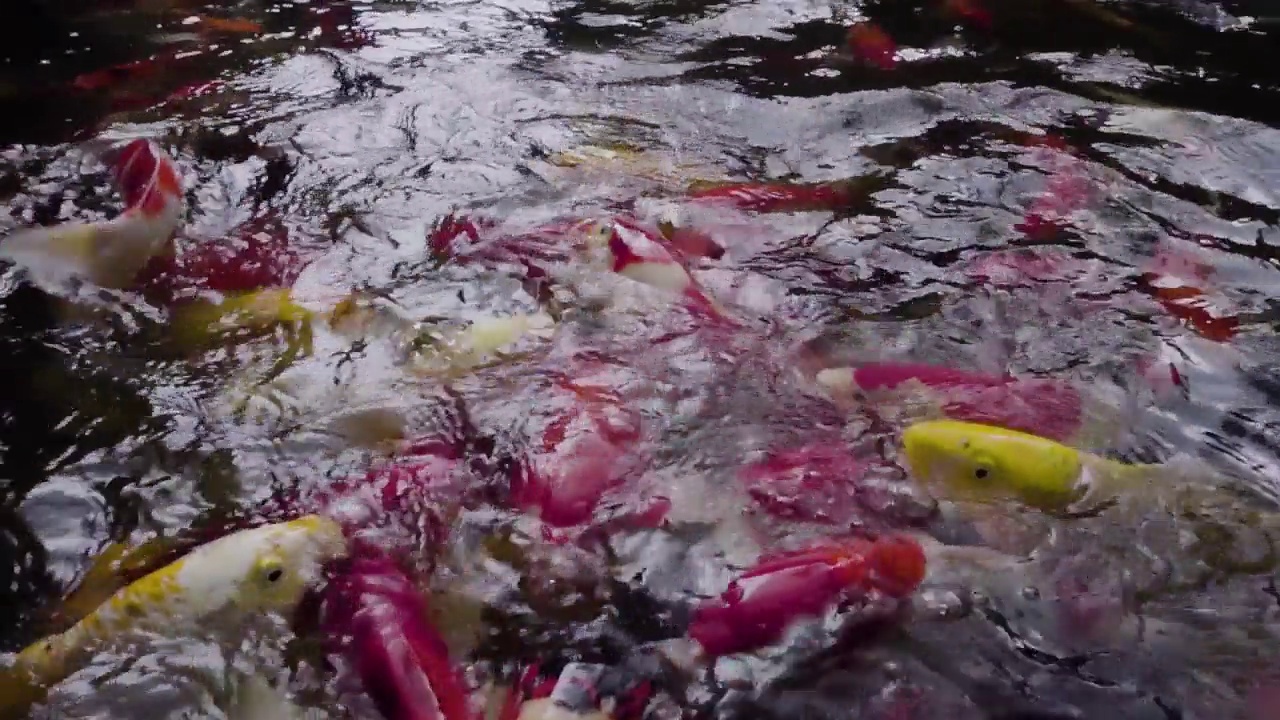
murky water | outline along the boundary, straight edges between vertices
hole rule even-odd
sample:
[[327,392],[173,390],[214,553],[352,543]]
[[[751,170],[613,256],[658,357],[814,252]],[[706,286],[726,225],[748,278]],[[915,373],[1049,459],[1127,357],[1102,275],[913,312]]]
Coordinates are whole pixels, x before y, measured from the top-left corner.
[[[478,559],[483,536],[523,521],[479,506],[463,513],[430,581],[461,660],[493,668],[512,658],[618,658],[619,635],[632,645],[663,639],[670,630],[625,620],[632,602],[680,603],[716,592],[763,547],[832,529],[764,513],[736,478],[738,465],[764,451],[832,437],[892,460],[893,422],[860,405],[829,403],[811,384],[802,363],[907,358],[965,368],[1079,379],[1098,398],[1088,448],[1128,459],[1177,462],[1196,483],[1213,476],[1269,505],[1280,499],[1280,122],[1275,8],[1259,2],[897,1],[833,6],[822,2],[256,2],[221,8],[177,1],[137,3],[33,2],[20,30],[39,43],[7,43],[0,85],[0,184],[14,227],[112,216],[120,207],[86,142],[153,136],[175,155],[188,193],[187,237],[216,242],[265,217],[307,261],[294,292],[317,307],[359,288],[385,293],[415,317],[448,324],[539,310],[513,270],[432,261],[429,230],[453,210],[528,229],[558,218],[603,216],[636,197],[636,215],[656,220],[690,179],[851,181],[849,197],[834,211],[759,214],[681,206],[679,222],[708,229],[728,252],[698,265],[697,278],[746,328],[730,336],[689,335],[699,322],[627,280],[565,267],[557,302],[570,308],[551,338],[527,340],[523,356],[445,381],[403,376],[388,343],[322,335],[289,380],[298,409],[234,419],[227,389],[272,360],[277,340],[182,353],[161,339],[165,313],[126,296],[105,299],[94,318],[75,317],[9,272],[4,278],[0,338],[8,376],[0,386],[0,613],[6,650],[34,640],[46,610],[109,541],[166,534],[256,506],[274,483],[316,484],[363,468],[370,455],[315,432],[351,407],[395,407],[429,430],[459,398],[499,455],[541,433],[558,405],[548,368],[579,373],[567,358],[586,349],[608,360],[583,372],[623,391],[642,419],[646,491],[674,498],[666,529],[615,535],[610,560],[546,558],[523,571],[544,577],[603,570],[635,586],[626,593],[516,592],[517,580]],[[1183,517],[1157,504],[1132,503],[1070,522],[1003,506],[973,510],[942,500],[941,520],[913,480],[889,466],[877,483],[891,498],[877,523],[921,525],[950,542],[980,543],[1038,558],[1026,576],[961,568],[931,576],[910,620],[875,634],[846,619],[798,629],[780,649],[720,665],[720,680],[669,691],[686,713],[729,717],[994,718],[1247,718],[1249,694],[1280,674],[1272,539],[1253,528]],[[218,665],[215,649],[157,646],[130,662],[106,656],[56,690],[42,717],[137,717],[150,706],[204,715],[221,712],[188,665]],[[1176,315],[1142,279],[1152,261],[1170,248],[1203,264],[1212,317]],[[665,178],[624,163],[556,167],[554,152],[623,143],[643,150]],[[1055,271],[1036,275],[1021,265],[985,283],[971,269],[991,252],[1017,247],[1059,254]],[[1140,378],[1142,366],[1177,368],[1182,390],[1153,394]],[[845,39],[859,20],[893,39],[896,56]],[[1069,203],[1067,218],[1047,229],[1027,229],[1028,216]],[[1098,596],[1096,607],[1056,599],[1063,587]],[[160,59],[127,70],[93,72],[155,55]],[[313,692],[312,702],[340,717],[333,698]]]

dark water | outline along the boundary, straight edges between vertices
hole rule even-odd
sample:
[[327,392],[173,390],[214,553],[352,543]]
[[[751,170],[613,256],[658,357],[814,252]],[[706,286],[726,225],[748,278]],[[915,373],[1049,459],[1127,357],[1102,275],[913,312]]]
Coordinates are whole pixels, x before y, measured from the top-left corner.
[[[1272,2],[902,1],[839,5],[811,2],[250,2],[235,4],[26,1],[7,9],[0,79],[0,186],[14,226],[109,217],[119,206],[83,141],[154,136],[176,157],[189,193],[188,236],[218,239],[253,217],[277,217],[314,257],[297,284],[298,295],[321,302],[354,287],[384,291],[417,315],[463,321],[538,307],[506,274],[430,263],[425,232],[454,208],[531,226],[550,218],[603,212],[620,199],[663,196],[666,186],[625,167],[562,170],[546,162],[552,152],[624,141],[684,170],[684,178],[857,180],[858,192],[837,212],[700,217],[730,251],[704,269],[703,281],[754,322],[752,353],[634,342],[665,322],[639,304],[609,323],[585,322],[572,336],[630,359],[660,439],[652,449],[660,485],[679,498],[678,531],[617,539],[617,577],[644,572],[646,592],[665,601],[716,592],[761,542],[742,525],[747,500],[728,476],[740,458],[833,421],[870,443],[858,411],[837,411],[756,366],[805,341],[843,358],[891,357],[1077,378],[1095,388],[1116,421],[1093,445],[1121,456],[1157,461],[1183,457],[1272,503],[1280,493],[1280,81],[1275,65],[1280,11]],[[1277,600],[1270,564],[1182,562],[1196,544],[1182,519],[1137,512],[1059,525],[1036,543],[1051,568],[1033,579],[943,579],[923,595],[921,617],[863,642],[835,642],[834,624],[722,671],[753,675],[750,691],[713,684],[686,690],[685,712],[729,717],[1022,718],[1245,718],[1248,693],[1278,674]],[[0,618],[0,642],[13,650],[32,640],[39,616],[107,541],[165,533],[251,504],[273,477],[324,478],[359,466],[360,453],[269,436],[267,424],[238,424],[215,412],[224,383],[255,362],[252,350],[180,356],[152,343],[160,313],[118,302],[100,323],[65,322],[54,303],[6,274],[0,307],[0,464]],[[1168,245],[1192,252],[1214,272],[1204,288],[1237,331],[1216,339],[1165,311],[1139,281],[1146,264]],[[75,678],[52,700],[52,717],[128,716],[142,699],[215,712],[155,666],[99,688]],[[1062,568],[1148,598],[1103,632],[1059,631],[1058,610],[1024,592],[1021,585],[1051,586]],[[515,434],[542,410],[541,390],[516,363],[456,383],[474,418],[495,432]],[[1001,290],[978,286],[962,268],[986,251],[1022,246],[1060,250],[1082,268],[1077,277]],[[302,368],[301,385],[319,396],[344,383],[367,393],[403,393],[375,357],[345,368],[333,339]],[[588,605],[528,618],[542,633],[524,649],[554,655],[579,646],[609,613]],[[1064,173],[1085,190],[1068,222],[1046,234],[1014,227]],[[872,21],[899,49],[893,68],[850,56],[844,38],[854,20]],[[1158,400],[1135,391],[1134,361],[1151,357],[1177,366],[1188,391]],[[931,617],[953,588],[977,584],[996,601],[953,622]],[[156,55],[160,61],[76,87],[83,74]],[[497,630],[472,659],[516,652]],[[235,18],[257,24],[212,31],[193,16]],[[1070,163],[1029,139],[1048,136],[1073,152]],[[1241,539],[1225,555],[1261,553]],[[966,20],[964,7],[982,10],[991,22]]]

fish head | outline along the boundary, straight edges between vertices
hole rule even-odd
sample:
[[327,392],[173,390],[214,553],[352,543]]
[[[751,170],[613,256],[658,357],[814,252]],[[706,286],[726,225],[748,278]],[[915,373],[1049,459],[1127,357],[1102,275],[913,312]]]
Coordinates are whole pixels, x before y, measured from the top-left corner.
[[1083,461],[1081,453],[1073,448],[1045,438],[996,426],[950,420],[931,420],[912,424],[902,434],[902,449],[909,469],[916,478],[952,494],[974,499],[1015,499],[1040,508],[1060,507],[1069,503],[1078,495]]
[[198,548],[176,563],[169,573],[198,616],[207,616],[231,610],[238,614],[277,614],[288,617],[295,611],[308,592],[322,582],[326,565],[348,555],[347,541],[340,525],[327,517],[312,515],[243,530],[220,538]]
[[317,586],[322,579],[324,566],[347,555],[347,541],[340,524],[326,517],[311,515],[263,528],[264,532],[253,549],[253,561],[240,584],[241,605],[256,609],[285,612],[295,608],[307,592]]

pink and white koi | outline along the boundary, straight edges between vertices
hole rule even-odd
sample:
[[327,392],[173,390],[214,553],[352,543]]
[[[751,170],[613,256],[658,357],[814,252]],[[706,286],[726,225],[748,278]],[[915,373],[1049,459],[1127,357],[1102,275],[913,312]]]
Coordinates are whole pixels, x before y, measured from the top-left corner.
[[678,295],[686,308],[697,316],[736,324],[667,247],[659,235],[648,231],[637,223],[619,217],[610,220],[592,223],[585,227],[585,252],[591,261],[629,279]]

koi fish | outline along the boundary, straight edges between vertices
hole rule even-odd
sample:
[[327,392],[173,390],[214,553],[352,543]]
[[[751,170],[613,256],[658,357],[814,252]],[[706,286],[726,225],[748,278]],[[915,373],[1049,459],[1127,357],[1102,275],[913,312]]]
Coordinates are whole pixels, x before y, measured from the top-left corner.
[[800,184],[792,183],[718,182],[714,183],[701,183],[690,188],[687,195],[693,200],[704,203],[727,205],[742,210],[760,213],[777,213],[819,211],[834,211],[849,205],[853,194],[852,183],[832,182]]
[[1189,254],[1166,247],[1157,252],[1144,270],[1141,280],[1141,288],[1157,300],[1164,309],[1203,337],[1218,342],[1230,342],[1239,331],[1240,319],[1233,315],[1225,315],[1213,308],[1208,295],[1202,288],[1210,281],[1215,271],[1213,267]]
[[48,687],[79,671],[100,650],[138,632],[170,635],[202,629],[224,619],[237,626],[266,613],[292,613],[308,590],[320,583],[323,565],[346,555],[347,544],[340,527],[334,521],[312,515],[284,523],[262,526],[220,538],[199,547],[181,559],[126,586],[65,632],[42,639],[21,651],[13,665],[0,673],[0,706],[11,710],[39,701]]
[[983,253],[965,266],[966,274],[975,280],[996,286],[1008,287],[1029,286],[1054,282],[1067,282],[1083,275],[1088,271],[1088,265],[1063,251],[1025,248],[1005,249]]
[[911,471],[918,480],[939,484],[959,493],[984,497],[1009,497],[1038,508],[1051,509],[1065,508],[1089,492],[1106,497],[1153,480],[1153,471],[1162,465],[1130,464],[1106,459],[1039,436],[996,426],[952,420],[933,420],[912,424],[902,434],[902,450]]
[[760,649],[778,641],[792,624],[802,618],[820,616],[843,599],[864,598],[875,591],[899,600],[912,594],[925,577],[926,557],[919,543],[907,535],[887,535],[872,540],[857,538],[763,557],[756,565],[732,582],[720,597],[701,603],[694,609],[688,632],[706,657],[715,657]]
[[185,205],[179,172],[172,159],[151,140],[137,139],[110,154],[114,181],[125,202],[125,211],[110,221],[31,228],[16,232],[0,241],[0,257],[25,267],[36,281],[59,287],[71,277],[78,277],[105,288],[127,289],[151,259],[164,250],[184,219]]
[[301,327],[307,325],[319,314],[297,303],[288,289],[273,288],[230,295],[220,302],[195,302],[182,305],[174,309],[172,324],[174,337],[185,346],[198,347],[212,340],[262,334],[278,327]]
[[[560,375],[554,381],[554,393],[568,401],[566,406],[556,410],[540,435],[540,446],[513,467],[509,501],[513,507],[535,512],[541,521],[554,528],[566,528],[584,525],[596,518],[596,508],[605,496],[639,474],[644,466],[634,448],[643,435],[639,414],[626,406],[616,392],[607,387],[576,380]],[[651,517],[643,510],[628,519],[635,520],[645,517],[651,525],[665,516],[666,498],[656,498],[651,509],[659,516]],[[628,518],[613,518],[615,524],[625,523]]]
[[[447,531],[442,513],[434,512],[460,493],[451,481],[474,431],[464,419],[459,436],[436,434],[404,440],[393,449],[394,459],[374,466],[362,475],[330,482],[319,489],[306,490],[295,487],[279,492],[257,508],[253,515],[264,523],[292,521],[309,515],[321,515],[339,523],[350,540],[358,541],[363,530],[380,531],[382,526],[399,524],[394,540],[413,547],[438,547]],[[168,565],[199,546],[221,537],[252,526],[238,520],[185,530],[174,535],[156,538],[138,545],[112,543],[99,553],[59,606],[50,621],[61,629],[80,621],[122,587]],[[384,544],[388,538],[384,535],[378,539]]]
[[433,342],[414,355],[410,366],[413,372],[425,375],[451,374],[469,371],[497,359],[514,344],[524,337],[546,339],[552,335],[556,326],[555,320],[542,312],[479,320],[460,330],[440,332]]
[[320,720],[326,716],[315,709],[305,710],[291,701],[283,688],[271,684],[259,676],[246,674],[234,683],[224,711],[228,720]]
[[848,48],[855,59],[881,70],[891,70],[895,68],[897,60],[896,56],[897,48],[896,43],[877,24],[868,21],[857,23],[850,27],[846,40]]
[[1068,439],[1079,431],[1083,423],[1083,400],[1076,388],[1068,382],[1049,379],[1016,378],[1011,375],[989,375],[928,364],[887,362],[862,364],[852,368],[831,368],[818,372],[816,381],[832,392],[843,396],[863,392],[882,398],[904,392],[921,397],[947,418],[995,425],[1060,440]]
[[463,680],[451,662],[446,644],[429,620],[424,595],[391,559],[375,554],[364,554],[343,567],[326,588],[321,605],[321,625],[329,641],[329,650],[345,658],[385,720],[470,720],[474,717]]
[[72,82],[73,87],[85,91],[94,91],[112,87],[133,79],[157,73],[157,58],[149,57],[138,60],[122,63],[97,70],[77,75]]
[[991,13],[981,4],[980,0],[944,0],[944,7],[948,13],[969,24],[981,30],[988,31],[992,30],[993,20]]
[[743,466],[738,472],[739,479],[754,502],[772,516],[786,519],[845,526],[855,521],[863,510],[858,498],[862,491],[861,483],[868,467],[837,441],[828,443],[815,443],[770,453],[758,461]]
[[620,175],[662,184],[679,182],[682,177],[688,177],[708,169],[691,163],[677,163],[664,160],[660,155],[623,144],[606,146],[588,145],[569,150],[554,153],[546,158],[547,162],[559,168],[573,168],[578,170],[607,172],[615,176]]
[[1028,146],[1043,148],[1053,153],[1051,158],[1054,167],[1044,189],[1029,206],[1021,222],[1015,224],[1014,229],[1033,239],[1040,240],[1048,239],[1065,228],[1067,216],[1088,206],[1094,192],[1094,183],[1089,177],[1083,162],[1072,153],[1067,145],[1055,135],[1042,140],[1034,136],[1027,142]]
[[660,234],[652,232],[635,222],[621,218],[590,224],[585,231],[586,249],[588,257],[595,262],[628,279],[675,294],[682,299],[684,307],[697,317],[721,322],[731,325],[738,325],[706,291],[667,247]]
[[152,303],[166,307],[210,291],[224,294],[237,294],[272,288],[291,287],[305,265],[295,250],[289,246],[288,229],[275,218],[268,216],[253,219],[235,229],[230,237],[211,242],[180,242],[174,253],[155,256],[135,279],[136,285]]

